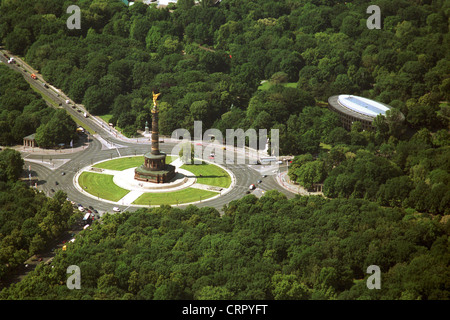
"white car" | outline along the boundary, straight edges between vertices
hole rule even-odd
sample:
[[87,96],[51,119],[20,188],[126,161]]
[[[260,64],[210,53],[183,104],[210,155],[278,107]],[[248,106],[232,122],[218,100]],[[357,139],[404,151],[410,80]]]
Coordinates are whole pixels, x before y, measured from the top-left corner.
[[113,210],[115,212],[120,212],[120,209],[118,207],[114,207]]
[[253,190],[257,187],[253,184],[251,184],[249,187],[250,190]]
[[80,206],[79,205],[78,209],[80,212],[84,212],[84,207]]

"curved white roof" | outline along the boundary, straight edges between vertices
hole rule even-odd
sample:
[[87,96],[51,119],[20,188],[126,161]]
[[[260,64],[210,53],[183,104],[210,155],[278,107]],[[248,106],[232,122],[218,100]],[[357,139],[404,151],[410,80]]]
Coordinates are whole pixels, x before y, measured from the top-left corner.
[[386,116],[386,111],[391,109],[389,107],[381,103],[365,98],[357,96],[349,95],[338,95],[338,101],[341,105],[358,113],[372,117],[375,117],[380,114]]

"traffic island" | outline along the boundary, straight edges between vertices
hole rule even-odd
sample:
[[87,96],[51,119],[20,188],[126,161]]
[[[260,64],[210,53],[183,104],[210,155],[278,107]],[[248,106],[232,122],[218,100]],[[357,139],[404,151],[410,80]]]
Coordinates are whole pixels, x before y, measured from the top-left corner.
[[215,164],[205,163],[198,165],[183,165],[180,159],[174,156],[167,156],[172,166],[176,167],[175,175],[171,180],[165,183],[155,183],[135,179],[136,165],[144,158],[140,156],[128,156],[99,162],[84,168],[74,176],[74,184],[79,191],[95,199],[117,205],[139,206],[182,205],[200,203],[220,196],[227,192],[234,186],[231,172]]

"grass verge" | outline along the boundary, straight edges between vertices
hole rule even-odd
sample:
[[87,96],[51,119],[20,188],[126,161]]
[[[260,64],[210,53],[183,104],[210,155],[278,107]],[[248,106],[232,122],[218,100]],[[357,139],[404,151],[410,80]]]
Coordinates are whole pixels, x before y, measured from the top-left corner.
[[186,164],[181,166],[181,168],[189,171],[193,173],[197,178],[198,183],[207,185],[220,187],[227,188],[231,185],[231,178],[229,174],[223,169],[213,164],[204,164],[194,165],[196,164],[186,165]]
[[[105,122],[106,122],[107,126],[108,124],[109,126],[110,120],[113,116],[112,114],[107,114],[98,116],[100,118]],[[123,130],[122,128],[118,126],[114,126],[114,130],[115,129],[121,133],[123,134]]]
[[30,83],[30,87],[44,99],[44,101],[45,101],[50,104],[55,108],[58,109],[60,108],[58,104],[54,101],[43,94],[37,89],[38,84],[42,83],[38,80],[36,80],[37,83],[35,84]]
[[[144,162],[144,156],[137,156],[133,157],[127,157],[119,158],[102,162],[95,165],[93,165],[93,167],[98,168],[102,168],[102,169],[122,171],[130,168],[137,167],[143,164]],[[167,156],[166,159],[166,163],[169,164],[179,157],[173,156]]]
[[77,125],[82,127],[92,135],[96,133],[92,128],[85,123],[81,121],[74,116],[72,114],[68,113]]
[[206,190],[199,189],[193,188],[188,188],[180,190],[171,192],[157,193],[146,193],[142,195],[132,203],[138,205],[174,205],[193,202],[202,201],[208,198],[218,195],[218,193]]
[[96,197],[107,200],[114,201],[118,201],[122,198],[129,193],[129,190],[124,189],[114,184],[112,175],[103,174],[87,172],[83,172],[79,177],[78,182],[82,189]]
[[[53,108],[58,109],[63,109],[63,107],[60,107],[57,103],[40,92],[37,88],[37,84],[30,84],[30,87],[44,99],[47,103],[51,104]],[[91,134],[95,134],[96,132],[89,126],[85,123],[76,118],[76,117],[66,110],[67,114],[71,117],[78,126],[81,126]]]
[[111,114],[106,114],[104,115],[100,115],[99,117],[103,120],[108,124],[109,124],[110,119],[114,116]]

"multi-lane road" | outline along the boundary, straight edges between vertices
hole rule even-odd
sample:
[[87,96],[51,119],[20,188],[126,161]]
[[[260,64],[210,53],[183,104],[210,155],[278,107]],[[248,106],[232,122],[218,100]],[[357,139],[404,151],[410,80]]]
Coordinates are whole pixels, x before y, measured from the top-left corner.
[[[59,106],[64,109],[87,128],[91,130],[90,134],[74,147],[58,151],[39,151],[41,149],[19,148],[26,163],[26,170],[30,170],[32,179],[37,182],[38,189],[43,191],[50,196],[59,189],[65,191],[69,199],[85,206],[92,206],[100,212],[112,212],[112,204],[95,199],[77,190],[74,184],[74,176],[79,170],[96,162],[122,156],[141,155],[150,151],[150,143],[148,138],[129,139],[121,135],[98,118],[92,116],[85,118],[83,106],[74,104],[65,94],[45,81],[38,72],[15,56],[16,64],[8,64],[4,54],[5,52],[10,58],[12,55],[0,49],[0,61],[23,75],[26,80],[37,90],[42,94],[51,106]],[[232,172],[235,178],[235,185],[233,189],[218,198],[195,204],[200,207],[209,206],[221,210],[224,205],[232,201],[243,197],[249,189],[249,184],[256,184],[260,190],[279,190],[290,198],[295,195],[278,184],[275,175],[278,170],[286,170],[285,164],[276,169],[269,166],[251,165],[255,159],[247,159],[245,164],[221,164]],[[164,138],[164,143],[160,144],[160,150],[169,154],[180,141],[174,139]],[[134,211],[140,207],[118,206],[122,210]],[[32,79],[31,73],[37,74],[38,79]],[[236,152],[236,157],[243,156]],[[257,180],[263,181],[258,185]],[[71,102],[67,105],[66,100]]]

